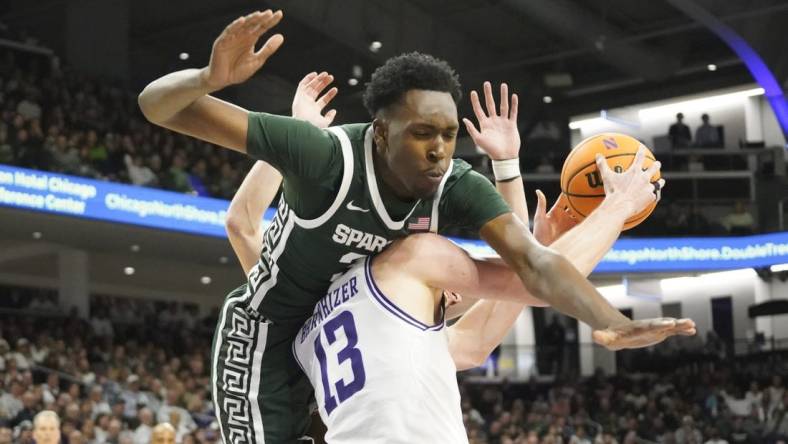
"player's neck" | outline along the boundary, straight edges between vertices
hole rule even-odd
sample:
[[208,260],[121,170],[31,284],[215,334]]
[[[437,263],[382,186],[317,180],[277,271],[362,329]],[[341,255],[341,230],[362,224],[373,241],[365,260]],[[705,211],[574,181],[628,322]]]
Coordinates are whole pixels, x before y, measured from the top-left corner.
[[393,198],[403,203],[414,203],[417,199],[412,196],[408,196],[403,185],[388,167],[384,159],[381,157],[375,148],[372,152],[373,162],[373,166],[375,170],[378,187],[383,198]]

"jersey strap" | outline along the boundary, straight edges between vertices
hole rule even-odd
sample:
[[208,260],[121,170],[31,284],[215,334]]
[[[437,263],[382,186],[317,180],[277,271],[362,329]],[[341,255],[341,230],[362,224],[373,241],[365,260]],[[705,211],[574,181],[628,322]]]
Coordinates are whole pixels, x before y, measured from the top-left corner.
[[293,214],[294,221],[301,227],[307,229],[312,229],[320,226],[329,220],[341,205],[345,198],[351,185],[354,170],[352,145],[346,133],[339,127],[331,127],[327,130],[331,132],[338,138],[342,150],[343,160],[343,176],[340,188],[334,201],[327,211],[317,218],[309,220],[300,218]]

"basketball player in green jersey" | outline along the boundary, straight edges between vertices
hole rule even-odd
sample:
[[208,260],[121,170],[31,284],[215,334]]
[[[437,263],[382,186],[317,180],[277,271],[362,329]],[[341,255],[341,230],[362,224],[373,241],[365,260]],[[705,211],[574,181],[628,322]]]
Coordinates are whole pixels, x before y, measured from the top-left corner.
[[[309,386],[290,356],[290,341],[333,278],[358,258],[381,251],[390,242],[414,232],[434,231],[457,224],[476,229],[514,271],[532,295],[597,329],[614,328],[632,333],[625,339],[636,344],[640,336],[646,343],[649,336],[606,302],[591,284],[562,256],[538,244],[485,178],[471,171],[466,163],[451,159],[459,127],[456,106],[461,90],[456,75],[446,63],[418,53],[391,59],[374,74],[364,99],[375,121],[321,130],[301,120],[251,112],[208,95],[225,87],[249,79],[283,43],[282,35],[273,35],[255,52],[257,39],[281,20],[281,12],[263,11],[239,18],[229,25],[215,41],[208,67],[174,72],[151,83],[139,96],[141,110],[152,123],[267,161],[283,175],[283,195],[275,218],[266,232],[260,261],[249,275],[248,285],[229,295],[222,310],[214,344],[213,367],[214,396],[222,435],[225,442],[293,442],[306,425]],[[498,180],[509,180],[519,176],[510,163],[493,157]],[[491,143],[520,146],[493,128],[482,128],[481,137]]]

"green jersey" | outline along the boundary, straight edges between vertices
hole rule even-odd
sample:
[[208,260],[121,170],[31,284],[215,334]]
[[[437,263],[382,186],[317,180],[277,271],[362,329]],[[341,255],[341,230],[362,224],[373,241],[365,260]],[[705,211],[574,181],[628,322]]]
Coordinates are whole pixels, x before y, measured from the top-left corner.
[[430,199],[405,202],[386,192],[376,174],[373,161],[372,124],[350,124],[323,130],[301,120],[262,113],[249,113],[247,152],[254,158],[268,162],[283,174],[283,190],[276,214],[265,233],[261,258],[249,276],[249,285],[244,300],[246,310],[276,323],[301,323],[314,312],[316,303],[324,296],[333,278],[343,273],[356,260],[381,251],[394,240],[419,232],[435,232],[451,226],[463,226],[478,229],[488,221],[510,210],[489,180],[472,170],[466,162],[456,159],[451,163],[435,195]]

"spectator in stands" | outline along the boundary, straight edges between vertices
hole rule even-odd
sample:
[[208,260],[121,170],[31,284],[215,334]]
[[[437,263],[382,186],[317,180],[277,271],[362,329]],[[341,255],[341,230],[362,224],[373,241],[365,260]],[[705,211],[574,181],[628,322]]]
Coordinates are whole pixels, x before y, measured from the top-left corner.
[[688,415],[683,417],[681,427],[675,431],[675,440],[677,444],[691,444],[695,443],[698,444],[702,443],[702,435],[699,429],[696,429],[694,419]]
[[174,427],[170,424],[166,422],[157,424],[154,428],[153,427],[151,444],[176,444],[176,433]]
[[144,407],[139,410],[138,418],[140,423],[134,432],[134,444],[149,444],[151,441],[153,429],[155,423],[153,413],[150,408]]
[[168,173],[167,180],[163,183],[167,188],[177,192],[191,193],[194,191],[191,185],[189,176],[185,170],[186,164],[186,156],[180,151],[174,155],[172,163]]
[[683,123],[684,116],[681,112],[676,115],[676,122],[670,126],[668,134],[673,148],[684,148],[690,146],[692,137],[690,129],[687,125]]
[[58,416],[54,411],[49,410],[45,410],[35,415],[33,422],[33,436],[37,444],[59,444],[61,435],[60,428],[60,420]]
[[0,423],[0,444],[12,444],[13,436],[13,430],[4,424]]
[[720,435],[719,430],[716,428],[712,427],[709,432],[709,436],[710,436],[709,440],[706,441],[705,444],[729,444],[727,440],[721,438]]
[[709,123],[710,119],[709,115],[704,113],[701,117],[702,123],[696,130],[695,137],[695,145],[699,147],[722,147],[722,142],[720,139],[720,132],[718,127],[714,126]]
[[10,164],[14,162],[14,150],[10,143],[8,139],[8,132],[7,127],[4,123],[0,123],[0,163],[5,164]]
[[152,187],[158,185],[158,178],[148,166],[144,164],[142,156],[138,155],[133,156],[126,154],[124,158],[124,162],[126,166],[128,175],[132,184],[142,186],[148,186]]
[[14,433],[15,437],[14,444],[33,444],[35,443],[33,435],[33,425],[31,421],[25,421],[16,427]]
[[721,223],[731,235],[742,235],[753,234],[755,226],[754,218],[746,208],[743,201],[737,201],[732,212],[722,218]]

